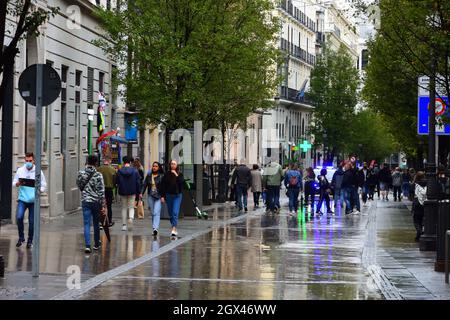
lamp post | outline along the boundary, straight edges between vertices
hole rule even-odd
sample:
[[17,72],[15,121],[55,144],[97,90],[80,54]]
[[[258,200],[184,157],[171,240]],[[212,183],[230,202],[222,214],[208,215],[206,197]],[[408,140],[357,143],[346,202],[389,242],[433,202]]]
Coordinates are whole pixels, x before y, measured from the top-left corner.
[[324,132],[322,136],[323,136],[323,164],[321,165],[326,166],[327,155],[326,150],[326,143],[327,133],[325,129]]
[[436,245],[437,223],[437,218],[438,200],[437,202],[438,187],[436,179],[436,161],[435,148],[436,150],[435,139],[436,133],[435,129],[436,121],[435,114],[436,100],[435,102],[436,95],[435,91],[436,83],[436,64],[437,62],[434,54],[432,53],[431,73],[430,77],[429,94],[430,101],[429,110],[429,124],[428,147],[427,163],[426,167],[427,187],[427,198],[424,203],[424,233],[420,240],[420,251],[436,251]]

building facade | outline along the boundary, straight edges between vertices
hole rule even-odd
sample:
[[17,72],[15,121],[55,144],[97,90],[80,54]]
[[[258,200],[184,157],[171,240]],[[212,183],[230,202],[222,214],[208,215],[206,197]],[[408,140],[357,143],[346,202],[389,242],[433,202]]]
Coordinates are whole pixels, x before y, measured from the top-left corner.
[[[88,149],[88,109],[93,109],[96,115],[98,104],[98,93],[103,92],[107,98],[107,107],[105,111],[105,133],[120,126],[123,136],[124,126],[125,104],[112,86],[114,70],[117,66],[107,56],[102,49],[91,42],[102,37],[99,22],[93,13],[96,5],[113,6],[110,1],[79,0],[75,1],[57,0],[37,1],[37,5],[45,10],[47,6],[56,6],[60,8],[59,12],[41,27],[42,34],[37,37],[30,37],[19,43],[20,54],[16,57],[15,64],[13,103],[14,103],[13,164],[14,171],[7,177],[12,179],[17,168],[24,164],[25,152],[35,152],[36,126],[36,107],[27,104],[21,97],[17,87],[19,75],[29,66],[36,63],[44,63],[52,66],[59,74],[62,84],[61,94],[53,104],[43,107],[42,128],[42,168],[48,184],[47,192],[41,195],[41,217],[49,219],[72,212],[80,209],[80,194],[76,184],[77,172],[84,167]],[[17,190],[13,188],[11,212],[2,212],[2,218],[15,221]],[[92,122],[92,144],[95,151],[95,142],[98,136],[96,116]],[[15,17],[9,17],[13,23]],[[12,39],[7,38],[7,43]]]

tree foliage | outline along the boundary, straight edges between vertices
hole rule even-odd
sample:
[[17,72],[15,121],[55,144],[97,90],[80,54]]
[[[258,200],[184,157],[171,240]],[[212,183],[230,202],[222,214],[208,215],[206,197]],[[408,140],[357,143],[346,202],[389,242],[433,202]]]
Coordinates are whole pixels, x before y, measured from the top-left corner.
[[[39,28],[42,24],[59,11],[58,7],[48,7],[48,12],[41,9],[36,9],[32,4],[32,0],[2,0],[0,3],[0,75],[3,75],[0,87],[0,109],[3,105],[6,83],[12,75],[13,70],[14,60],[19,51],[18,45],[21,40],[31,36],[38,36],[40,33]],[[12,39],[8,42],[7,37]],[[13,22],[8,19],[12,18]]]
[[279,80],[276,74],[276,66],[280,55],[274,44],[278,28],[277,20],[269,14],[273,8],[271,0],[229,0],[225,1],[205,0],[131,0],[121,5],[116,11],[99,11],[108,41],[99,41],[120,65],[128,67],[120,70],[119,81],[125,89],[123,93],[129,106],[134,106],[139,113],[141,124],[163,124],[168,128],[185,127],[192,127],[194,121],[202,120],[204,127],[222,127],[228,123],[233,124],[246,119],[249,114],[259,108],[266,108],[271,106],[269,99],[274,97]]
[[349,134],[349,128],[352,124],[355,116],[355,110],[358,100],[357,90],[359,83],[359,74],[350,57],[342,46],[337,52],[325,47],[322,55],[318,57],[316,65],[311,74],[311,84],[309,93],[314,106],[314,122],[310,129],[315,138],[315,144],[325,144],[325,146],[333,150],[330,158],[339,153],[343,153],[348,151]]

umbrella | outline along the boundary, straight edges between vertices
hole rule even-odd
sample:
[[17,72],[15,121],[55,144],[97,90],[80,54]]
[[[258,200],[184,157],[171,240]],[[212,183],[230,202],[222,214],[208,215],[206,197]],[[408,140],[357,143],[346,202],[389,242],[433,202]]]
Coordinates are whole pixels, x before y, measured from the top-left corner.
[[109,221],[107,212],[105,210],[105,212],[100,214],[100,221],[101,223],[106,236],[109,242],[111,242],[111,238],[109,230]]
[[107,137],[114,136],[116,133],[117,135],[117,130],[113,130],[109,132],[102,135],[97,139],[96,144],[97,145],[103,140],[107,138]]

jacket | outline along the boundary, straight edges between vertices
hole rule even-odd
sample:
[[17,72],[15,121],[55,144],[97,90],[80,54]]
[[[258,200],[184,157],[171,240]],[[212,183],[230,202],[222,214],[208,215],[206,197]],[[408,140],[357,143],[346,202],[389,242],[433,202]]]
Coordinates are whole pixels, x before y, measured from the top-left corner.
[[427,190],[426,183],[424,180],[424,182],[416,183],[415,186],[415,196],[418,200],[420,204],[421,205],[423,206],[426,199],[426,194]]
[[366,169],[362,168],[364,169],[359,170],[357,174],[358,180],[358,186],[361,187],[367,184],[367,180],[369,173],[369,169]]
[[343,188],[357,187],[358,185],[357,177],[356,174],[357,174],[354,169],[350,169],[345,171],[344,172],[342,185],[342,189]]
[[396,171],[392,176],[392,185],[396,187],[398,187],[402,186],[403,181],[402,174],[400,172]]
[[128,166],[129,167],[124,167],[118,170],[117,174],[116,181],[118,188],[118,194],[125,196],[136,195],[140,194],[141,189],[140,176],[138,172],[135,168]]
[[[86,166],[85,170],[79,171],[77,179],[77,185],[81,192],[81,187],[85,186],[82,192],[82,202],[97,203],[102,202],[105,196],[104,189],[104,183],[102,174],[96,170],[94,166]],[[90,175],[92,177],[89,179]]]
[[373,186],[377,185],[377,177],[373,169],[371,170],[369,169],[367,177],[367,183],[369,186]]
[[246,166],[244,165],[240,165],[240,166],[236,168],[233,174],[232,179],[232,184],[236,184],[238,185],[250,187],[252,182],[252,177],[250,169]]
[[390,170],[386,167],[382,169],[381,169],[378,176],[379,176],[379,181],[385,183],[385,184],[389,184],[392,183],[392,178]]
[[262,175],[260,170],[252,170],[251,173],[251,177],[252,181],[251,186],[251,191],[254,192],[262,192]]
[[[17,182],[19,182],[19,179],[30,179],[35,180],[35,166],[33,165],[32,169],[28,170],[24,164],[22,167],[18,168],[13,180],[13,186],[15,187]],[[26,203],[33,203],[35,199],[35,188],[26,186],[19,186],[19,190],[18,199],[19,200]],[[41,170],[41,182],[40,193],[45,192],[47,186],[46,182],[45,177]]]
[[275,162],[271,162],[265,169],[264,171],[263,178],[263,185],[266,186],[275,186],[280,187],[283,179],[283,173],[281,165]]
[[342,188],[342,184],[344,176],[344,171],[342,168],[338,168],[336,172],[333,175],[331,184],[334,190],[339,190]]
[[[286,188],[297,188],[302,189],[302,175],[299,171],[295,170],[287,170],[285,175],[284,182]],[[296,177],[297,179],[297,183],[295,186],[291,186],[290,183],[290,181],[292,177]]]
[[[149,171],[146,176],[142,186],[141,194],[144,194],[147,189],[148,189],[148,195],[150,196],[152,193],[152,173],[153,172]],[[161,173],[159,173],[155,176],[154,181],[156,186],[157,196],[161,196],[161,186],[162,180],[164,175]]]
[[116,171],[112,166],[108,165],[102,165],[96,170],[101,173],[103,177],[105,188],[113,189],[115,185],[116,173]]
[[161,184],[161,197],[165,198],[167,194],[176,195],[177,195],[183,192],[184,186],[185,181],[182,174],[180,172],[177,177],[173,172],[169,171],[163,176]]
[[330,185],[328,180],[325,175],[319,175],[318,178],[319,186],[321,193],[325,192],[326,190],[330,188]]

